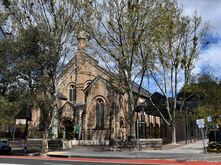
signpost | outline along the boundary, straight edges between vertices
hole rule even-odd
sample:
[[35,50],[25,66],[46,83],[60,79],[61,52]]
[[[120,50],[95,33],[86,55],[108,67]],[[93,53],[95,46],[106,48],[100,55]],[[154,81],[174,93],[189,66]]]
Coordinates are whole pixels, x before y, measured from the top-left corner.
[[203,142],[203,146],[205,154],[207,153],[207,151],[205,143],[205,138],[204,133],[205,123],[204,119],[197,119],[196,122],[198,126],[199,129],[200,127]]
[[205,126],[204,127],[205,122],[204,119],[197,119],[196,122],[198,126],[198,128],[204,128]]
[[206,129],[206,133],[207,135],[209,130],[210,132],[211,127],[212,117],[211,116],[207,116],[208,127],[207,125]]

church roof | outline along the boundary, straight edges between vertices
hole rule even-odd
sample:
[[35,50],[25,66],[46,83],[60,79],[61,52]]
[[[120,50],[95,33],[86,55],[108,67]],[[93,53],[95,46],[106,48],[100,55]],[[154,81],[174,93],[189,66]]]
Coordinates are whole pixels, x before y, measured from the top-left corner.
[[59,110],[65,107],[67,104],[75,110],[81,110],[86,108],[86,103],[73,103],[69,101],[66,101],[59,109]]
[[102,76],[99,75],[93,79],[92,82],[82,91],[87,92],[90,88],[91,90],[91,87],[97,83],[97,82],[101,80],[102,81],[103,81],[109,85],[111,85],[111,83],[107,80],[102,77]]
[[[92,63],[92,65],[94,65],[96,64],[95,68],[96,67],[104,73],[114,78],[120,77],[119,76],[119,75],[108,70],[104,68],[99,65],[98,66],[98,61],[96,60],[92,57],[86,53],[85,52],[83,53],[86,58],[82,59],[85,60],[87,60],[87,58],[90,60],[94,61],[90,63]],[[141,87],[139,91],[139,85],[134,82],[133,81],[133,85],[132,88],[133,92],[137,94],[146,98],[148,98],[150,94],[147,90],[142,87]],[[70,69],[74,62],[73,62],[76,57],[77,56],[74,56],[65,67],[65,68],[62,73],[58,76],[58,79],[62,77],[62,75],[63,75]],[[100,78],[101,78],[107,82],[109,83],[109,81],[105,79],[99,75],[91,82],[96,81]],[[87,89],[88,88],[84,89],[87,90]]]
[[57,94],[57,98],[61,100],[68,100],[68,98],[61,93],[59,91]]
[[133,83],[132,89],[134,93],[138,94],[144,97],[149,98],[150,94],[149,91],[148,91],[142,87],[141,87],[139,91],[139,85],[135,83]]
[[[99,62],[95,59],[86,53],[84,51],[81,55],[85,57],[81,60],[84,61],[93,61],[91,62],[89,62],[93,65],[96,64],[96,67],[100,69],[105,72],[105,73],[109,75],[114,76],[114,74],[110,72],[98,65]],[[59,79],[72,67],[75,62],[75,60],[77,57],[77,55],[75,55],[64,67],[64,68],[60,74],[58,75],[58,79]],[[81,61],[78,63],[79,64]],[[93,64],[91,63],[95,63]]]

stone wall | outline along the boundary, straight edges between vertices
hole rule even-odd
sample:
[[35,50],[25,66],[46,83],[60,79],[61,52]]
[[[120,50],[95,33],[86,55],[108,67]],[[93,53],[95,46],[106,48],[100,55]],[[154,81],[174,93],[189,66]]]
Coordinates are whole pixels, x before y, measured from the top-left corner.
[[118,150],[122,151],[127,150],[138,150],[142,151],[149,150],[161,150],[162,148],[162,139],[160,138],[156,138],[158,139],[136,139],[132,141],[129,142],[125,141],[127,142],[120,140],[115,140],[112,145],[110,149],[113,150]]
[[[66,141],[58,139],[59,140],[49,140],[48,143],[49,151],[62,150],[69,149],[73,146],[72,145],[71,141]],[[27,143],[27,149],[30,150],[36,150],[40,151],[42,148],[42,139],[28,139]],[[24,140],[20,140],[18,141],[11,141],[7,142],[12,146],[12,149],[24,149],[25,145],[25,141]]]
[[109,144],[109,140],[71,140],[71,142],[72,146],[79,145],[89,145],[104,146],[108,146]]
[[162,148],[162,139],[160,138],[156,138],[158,139],[138,139],[140,140],[136,142],[138,143],[137,146],[139,143],[139,150],[152,150],[150,149],[157,150],[161,150]]

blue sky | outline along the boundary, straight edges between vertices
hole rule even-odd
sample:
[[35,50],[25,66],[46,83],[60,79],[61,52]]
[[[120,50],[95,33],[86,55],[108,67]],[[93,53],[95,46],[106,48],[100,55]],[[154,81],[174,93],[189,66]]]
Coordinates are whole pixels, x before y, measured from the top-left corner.
[[184,14],[187,15],[191,16],[196,9],[197,13],[201,16],[203,21],[208,21],[211,23],[212,27],[210,34],[208,34],[207,39],[208,37],[209,44],[206,49],[202,49],[199,55],[200,57],[199,61],[198,61],[195,70],[194,68],[194,73],[198,73],[204,66],[209,66],[210,71],[216,76],[221,78],[221,0],[178,0],[178,4],[179,3],[183,5]]
[[[202,21],[205,22],[209,22],[212,26],[211,30],[206,36],[206,38],[208,42],[207,46],[203,48],[201,48],[199,55],[199,59],[197,62],[193,71],[193,74],[198,74],[201,70],[205,69],[205,68],[215,76],[220,78],[221,80],[221,0],[177,0],[180,5],[182,5],[183,9],[183,14],[188,16],[192,16],[195,11],[202,17]],[[150,84],[150,90],[153,94],[157,90],[159,93],[159,89],[153,81],[151,81]],[[146,79],[143,85],[146,89],[147,87],[147,82]],[[182,87],[183,83],[182,82],[177,86]]]

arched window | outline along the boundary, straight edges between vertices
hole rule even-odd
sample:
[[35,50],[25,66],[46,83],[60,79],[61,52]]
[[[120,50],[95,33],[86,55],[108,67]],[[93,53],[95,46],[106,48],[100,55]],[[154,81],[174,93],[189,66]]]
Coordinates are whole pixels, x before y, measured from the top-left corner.
[[76,89],[75,85],[70,85],[69,90],[69,101],[76,102]]
[[104,103],[102,99],[100,98],[99,97],[96,101],[96,128],[100,129],[103,128],[104,128]]

